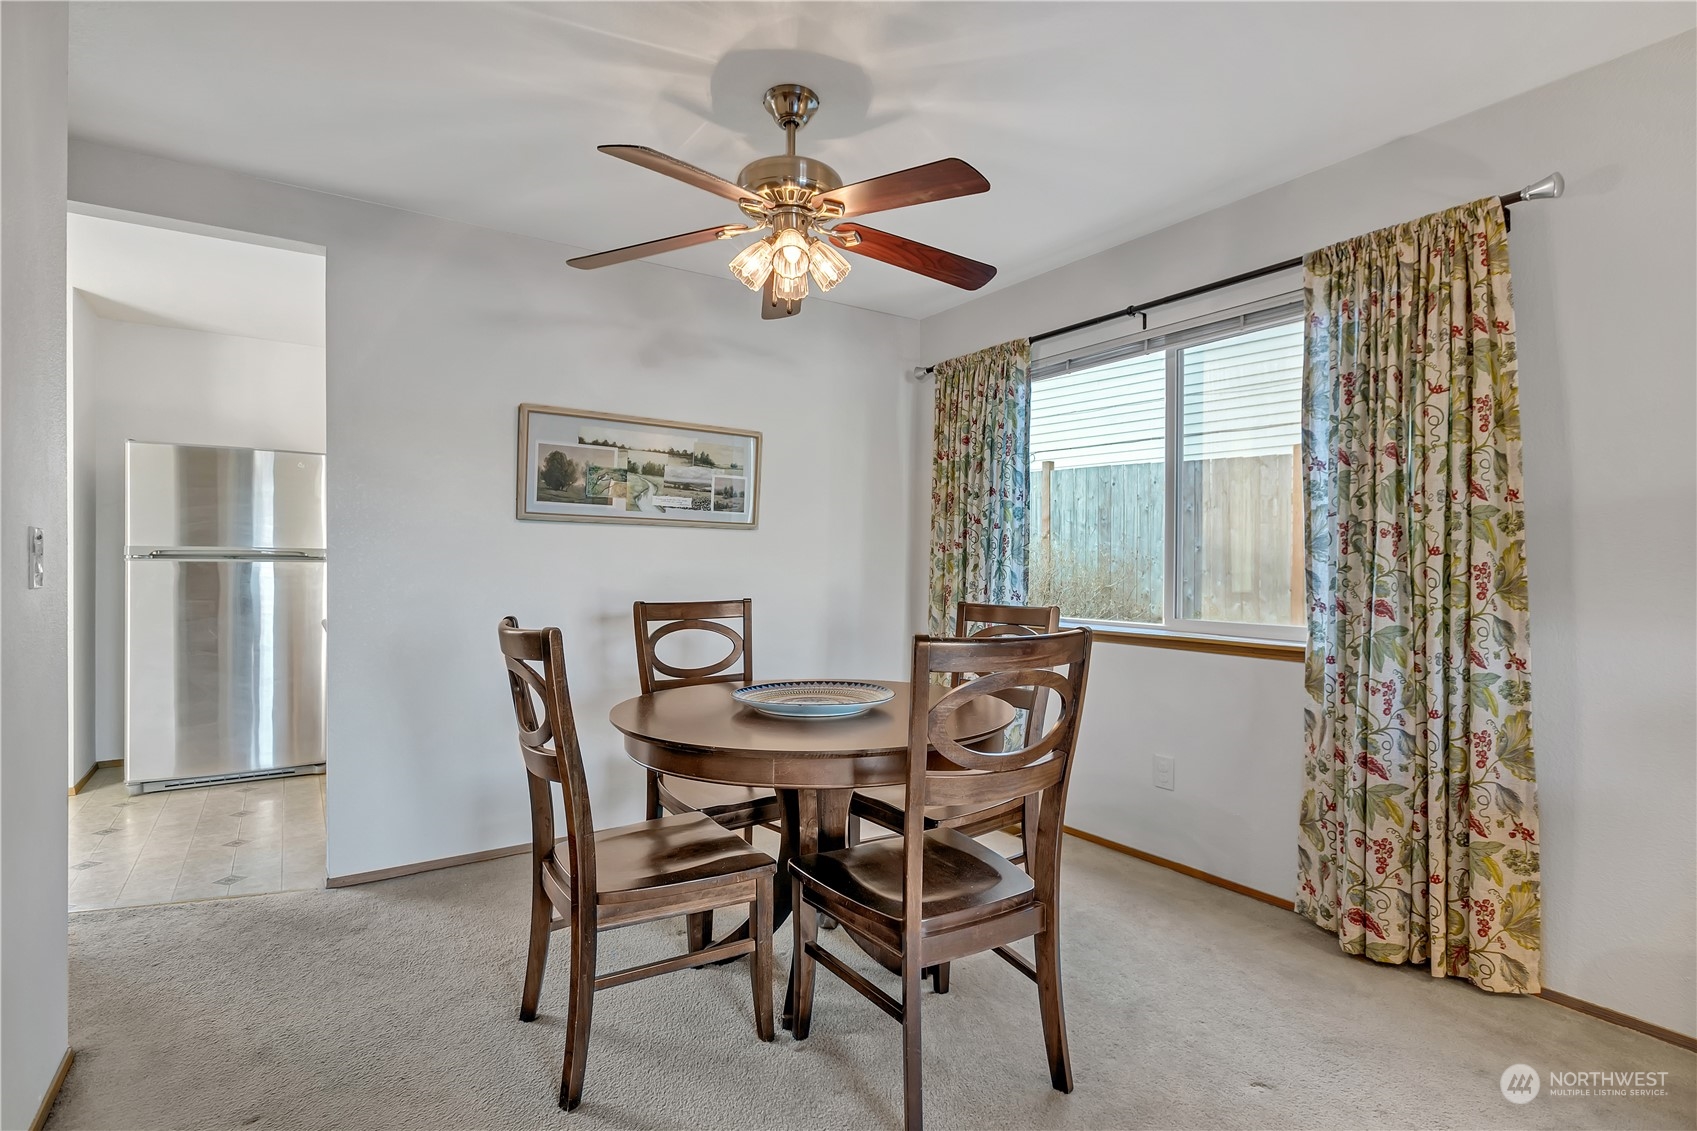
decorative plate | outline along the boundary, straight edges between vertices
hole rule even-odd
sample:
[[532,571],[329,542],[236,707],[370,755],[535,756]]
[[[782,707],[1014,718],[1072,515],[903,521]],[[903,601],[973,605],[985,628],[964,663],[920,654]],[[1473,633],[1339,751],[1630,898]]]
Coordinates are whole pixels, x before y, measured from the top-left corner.
[[887,686],[866,682],[831,680],[792,680],[754,684],[732,691],[732,697],[738,702],[770,717],[793,719],[822,719],[855,717],[892,700],[895,692]]

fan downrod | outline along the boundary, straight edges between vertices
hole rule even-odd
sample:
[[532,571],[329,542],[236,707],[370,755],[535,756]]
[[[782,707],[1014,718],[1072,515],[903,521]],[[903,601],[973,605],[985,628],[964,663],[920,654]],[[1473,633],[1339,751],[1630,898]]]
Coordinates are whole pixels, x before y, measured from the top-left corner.
[[[738,175],[737,184],[772,204],[782,207],[809,204],[816,195],[842,187],[843,181],[830,166],[816,159],[796,155],[795,133],[808,122],[819,106],[819,99],[811,89],[799,84],[780,84],[769,89],[764,96],[764,105],[786,136],[786,153],[759,158],[745,166]],[[746,204],[743,211],[759,220],[762,212]]]

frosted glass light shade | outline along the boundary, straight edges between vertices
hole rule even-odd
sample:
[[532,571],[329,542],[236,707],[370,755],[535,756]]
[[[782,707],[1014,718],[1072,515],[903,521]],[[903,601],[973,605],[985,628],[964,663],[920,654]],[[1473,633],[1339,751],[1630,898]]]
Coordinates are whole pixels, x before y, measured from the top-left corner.
[[825,240],[812,240],[809,249],[809,261],[814,281],[823,292],[828,292],[845,278],[851,269],[850,263],[831,245]]
[[802,273],[792,278],[776,272],[773,281],[774,298],[781,301],[796,302],[806,297],[808,293],[808,274],[804,269]]
[[773,268],[780,277],[790,279],[806,276],[809,263],[807,238],[798,230],[788,227],[777,234],[774,241]]
[[751,290],[759,290],[771,272],[774,252],[771,240],[762,238],[743,249],[729,264],[730,272],[741,282]]

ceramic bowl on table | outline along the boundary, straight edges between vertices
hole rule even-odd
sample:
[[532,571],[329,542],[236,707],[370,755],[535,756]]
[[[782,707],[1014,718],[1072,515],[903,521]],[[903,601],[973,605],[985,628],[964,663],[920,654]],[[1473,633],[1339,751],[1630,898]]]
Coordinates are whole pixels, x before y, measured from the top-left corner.
[[774,718],[818,720],[855,717],[894,699],[893,689],[880,684],[856,681],[832,680],[790,680],[754,684],[734,690],[731,695],[737,702],[760,713]]

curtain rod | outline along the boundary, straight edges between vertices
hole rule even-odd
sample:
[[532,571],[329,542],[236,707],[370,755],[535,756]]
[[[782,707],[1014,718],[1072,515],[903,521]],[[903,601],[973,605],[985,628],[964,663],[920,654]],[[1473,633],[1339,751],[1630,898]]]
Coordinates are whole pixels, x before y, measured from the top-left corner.
[[[1123,318],[1137,316],[1141,318],[1143,330],[1147,330],[1147,310],[1170,304],[1301,266],[1304,257],[1297,257],[1138,304],[1134,304],[1123,309],[1030,336],[1029,341],[1033,344]],[[1565,184],[1560,172],[1556,172],[1519,190],[1500,196],[1504,208],[1520,202],[1556,198],[1564,194]],[[935,366],[928,366],[917,372],[915,376],[933,373]]]

